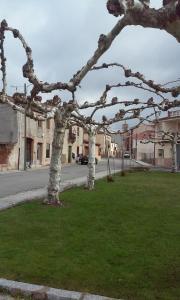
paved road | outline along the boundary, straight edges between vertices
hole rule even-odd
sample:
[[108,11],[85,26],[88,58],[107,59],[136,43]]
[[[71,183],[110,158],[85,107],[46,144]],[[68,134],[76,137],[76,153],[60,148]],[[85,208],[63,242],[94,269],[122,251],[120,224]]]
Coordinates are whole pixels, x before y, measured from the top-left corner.
[[[48,181],[48,177],[49,169],[47,168],[40,169],[24,171],[10,172],[0,173],[0,199],[7,196],[16,194],[21,192],[25,192],[31,190],[43,188],[47,185]],[[76,178],[85,177],[87,176],[87,165],[74,165],[67,165],[63,167],[62,172],[62,182]],[[114,169],[116,170],[121,169],[121,159],[110,159],[110,163],[112,172],[112,174]],[[107,170],[107,160],[101,160],[96,167],[96,172],[98,173]],[[125,160],[125,164],[126,166],[130,165],[134,165],[135,163],[129,160]]]

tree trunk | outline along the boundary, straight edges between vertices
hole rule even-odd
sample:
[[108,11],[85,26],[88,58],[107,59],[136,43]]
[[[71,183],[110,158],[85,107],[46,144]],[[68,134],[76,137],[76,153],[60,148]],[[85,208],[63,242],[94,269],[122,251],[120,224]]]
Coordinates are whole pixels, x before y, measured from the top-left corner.
[[49,180],[48,189],[48,197],[47,204],[56,205],[62,205],[62,204],[59,199],[60,186],[61,176],[61,160],[65,134],[66,124],[62,118],[62,115],[59,119],[60,113],[60,111],[56,114],[55,119],[55,124],[53,141],[52,146],[52,152],[50,166]]
[[94,130],[90,130],[88,133],[89,137],[89,154],[88,169],[88,173],[89,171],[87,182],[87,186],[89,190],[93,190],[94,189],[95,175],[95,132]]
[[174,142],[172,142],[172,173],[176,173],[177,171],[177,158],[176,143]]

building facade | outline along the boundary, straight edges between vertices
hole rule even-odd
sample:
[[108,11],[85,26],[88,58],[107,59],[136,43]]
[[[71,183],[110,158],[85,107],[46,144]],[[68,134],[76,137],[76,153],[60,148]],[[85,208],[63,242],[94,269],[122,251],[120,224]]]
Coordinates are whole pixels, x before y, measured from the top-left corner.
[[110,152],[111,148],[111,135],[107,134],[106,134],[103,132],[98,132],[96,136],[96,141],[99,146],[99,155],[102,157],[106,157],[108,156],[108,152]]
[[[159,119],[159,122],[155,125],[156,129],[155,131],[156,133],[156,139],[160,142],[162,141],[163,131],[164,133],[168,132],[180,135],[180,110],[169,112],[168,111],[168,116],[163,118]],[[155,162],[157,166],[161,166],[169,168],[172,166],[172,144],[169,139],[165,136],[162,143],[156,143],[155,148]],[[176,141],[176,158],[177,168],[180,169],[180,139]]]
[[[42,166],[46,166],[50,164],[50,159],[52,150],[52,146],[54,126],[54,119],[49,119],[45,121],[36,121],[27,117],[25,118],[24,114],[12,109],[8,104],[0,104],[0,171],[9,170],[22,170],[26,167],[36,168]],[[62,155],[62,163],[70,163],[75,162],[75,157],[83,151],[83,129],[77,126],[74,126],[66,130]]]
[[132,143],[132,150],[131,148],[132,157],[137,160],[143,161],[152,164],[154,164],[155,160],[155,144],[151,143],[143,143],[146,141],[151,137],[154,138],[155,134],[155,128],[154,124],[148,125],[150,124],[141,124],[139,127],[133,130],[131,135]]
[[[172,133],[176,135],[180,134],[180,110],[169,112],[167,116],[159,119],[153,123],[149,125],[142,124],[137,128],[133,130],[132,137],[132,152],[136,160],[140,160],[149,163],[162,167],[167,168],[171,168],[173,161],[172,154],[173,156],[172,149],[172,142],[165,135],[164,139],[163,136],[166,132],[168,133]],[[180,169],[180,139],[175,142],[176,154],[176,160],[177,168]],[[153,142],[146,143],[148,140]]]

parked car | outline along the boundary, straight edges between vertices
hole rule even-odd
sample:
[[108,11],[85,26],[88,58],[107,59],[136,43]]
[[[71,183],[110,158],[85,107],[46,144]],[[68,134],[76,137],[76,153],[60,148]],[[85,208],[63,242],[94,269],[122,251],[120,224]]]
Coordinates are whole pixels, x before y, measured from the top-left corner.
[[129,152],[125,152],[124,154],[124,158],[130,158],[130,156]]
[[80,160],[81,165],[87,165],[88,163],[88,156],[82,156]]
[[[76,159],[76,163],[80,163],[82,165],[87,165],[88,163],[88,156],[86,155],[79,155]],[[96,157],[95,159],[95,164],[99,163],[98,162],[98,160]]]

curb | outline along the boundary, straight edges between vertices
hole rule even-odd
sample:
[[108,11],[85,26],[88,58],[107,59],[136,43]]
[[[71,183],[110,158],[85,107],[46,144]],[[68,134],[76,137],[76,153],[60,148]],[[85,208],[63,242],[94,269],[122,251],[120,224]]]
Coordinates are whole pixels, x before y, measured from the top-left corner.
[[[17,195],[12,195],[4,197],[5,198],[0,198],[0,211],[5,210],[9,208],[13,207],[22,203],[33,201],[34,199],[39,200],[47,196],[47,187],[43,187],[45,188],[37,189],[33,190],[16,194]],[[60,192],[61,192],[74,187],[78,187],[83,185],[86,184],[87,181],[86,177],[81,177],[74,180],[68,180],[61,184],[61,187]],[[105,171],[101,172],[96,174],[96,180],[107,176],[107,172]],[[115,170],[115,173],[120,172],[120,170]]]
[[143,167],[147,167],[151,168],[153,166],[151,164],[143,162],[144,161],[135,160],[136,163]]
[[9,294],[14,297],[21,297],[30,298],[34,300],[118,300],[114,298],[110,298],[102,296],[85,293],[78,292],[52,288],[50,287],[39,285],[30,284],[21,282],[13,281],[0,278],[0,290],[5,293],[5,292]]

